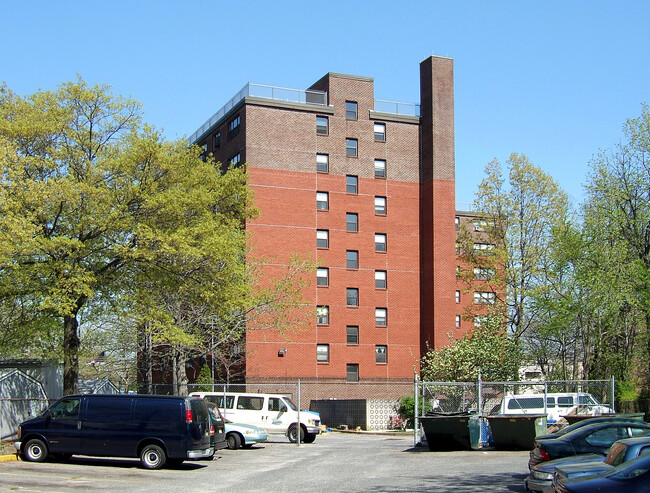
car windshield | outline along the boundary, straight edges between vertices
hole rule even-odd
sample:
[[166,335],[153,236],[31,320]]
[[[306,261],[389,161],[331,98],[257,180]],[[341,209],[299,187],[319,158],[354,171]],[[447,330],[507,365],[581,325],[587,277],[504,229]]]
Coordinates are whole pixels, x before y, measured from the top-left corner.
[[287,397],[283,397],[283,399],[291,410],[296,411],[297,409],[297,408],[293,402]]

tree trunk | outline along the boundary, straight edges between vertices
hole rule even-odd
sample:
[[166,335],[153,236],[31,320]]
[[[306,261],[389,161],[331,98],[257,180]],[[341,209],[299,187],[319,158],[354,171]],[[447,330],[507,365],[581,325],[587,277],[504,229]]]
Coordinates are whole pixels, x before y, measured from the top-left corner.
[[140,334],[140,343],[141,353],[139,356],[139,371],[142,378],[142,387],[138,389],[138,393],[153,394],[152,377],[152,337],[150,332],[147,328],[146,324],[139,326],[138,330]]
[[64,395],[69,395],[78,393],[78,379],[79,367],[78,354],[80,343],[78,335],[78,321],[76,317],[76,313],[64,316],[64,362],[63,385],[63,391]]

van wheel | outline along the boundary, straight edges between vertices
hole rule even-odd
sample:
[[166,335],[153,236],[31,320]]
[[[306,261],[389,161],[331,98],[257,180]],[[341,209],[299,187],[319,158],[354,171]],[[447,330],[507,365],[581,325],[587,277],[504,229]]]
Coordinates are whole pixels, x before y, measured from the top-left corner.
[[140,454],[140,459],[142,464],[144,468],[149,469],[158,469],[162,468],[165,464],[166,460],[166,456],[164,450],[156,445],[146,445],[142,450]]
[[231,433],[227,435],[227,440],[228,448],[233,450],[237,450],[241,447],[242,443],[241,439],[237,433]]
[[[296,443],[297,439],[298,439],[297,432],[297,425],[293,425],[289,428],[288,435],[289,441],[292,443]],[[301,426],[300,429],[300,441],[304,443],[304,437],[305,435],[304,430]]]
[[316,435],[314,434],[306,434],[304,438],[304,443],[312,443],[315,441]]
[[28,441],[24,447],[23,452],[23,457],[28,461],[38,462],[42,462],[46,459],[48,455],[48,451],[43,441],[39,439],[33,439]]

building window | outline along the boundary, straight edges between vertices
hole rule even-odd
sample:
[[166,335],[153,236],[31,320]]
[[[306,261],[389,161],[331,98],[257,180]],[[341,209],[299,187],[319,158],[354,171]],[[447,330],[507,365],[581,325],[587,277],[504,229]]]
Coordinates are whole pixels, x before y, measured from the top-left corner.
[[316,193],[317,205],[317,209],[320,210],[328,210],[329,207],[328,202],[328,193],[326,192],[318,192]]
[[327,268],[318,268],[317,271],[317,285],[320,286],[328,286],[329,284],[329,269]]
[[496,296],[494,292],[474,292],[474,304],[492,304],[495,302]]
[[351,101],[346,101],[346,119],[352,120],[356,120],[358,118],[358,114],[357,107],[358,107],[357,102]]
[[317,134],[323,135],[327,135],[328,133],[328,117],[326,116],[318,116],[316,117],[317,121]]
[[483,325],[485,316],[478,315],[474,317],[474,326],[475,328],[479,328]]
[[351,269],[358,269],[359,267],[359,258],[358,251],[353,250],[349,250],[347,251],[346,252],[346,268]]
[[346,302],[347,306],[359,306],[359,292],[358,288],[346,288],[347,301]]
[[456,266],[456,277],[457,279],[461,277],[461,268],[460,266]]
[[375,141],[385,141],[386,139],[386,125],[383,123],[375,123],[374,126],[374,137]]
[[456,242],[455,247],[455,251],[456,255],[460,255],[461,253],[461,244],[458,242]]
[[349,364],[349,362],[346,366],[347,370],[347,381],[350,382],[358,382],[359,380],[359,365],[357,364]]
[[240,129],[240,115],[238,115],[228,123],[228,139],[230,139],[238,134]]
[[375,325],[378,326],[387,326],[387,309],[385,308],[376,308],[375,311]]
[[378,252],[385,252],[387,251],[386,240],[386,234],[376,233],[375,236],[375,251]]
[[237,167],[240,163],[241,161],[241,157],[239,153],[229,159],[229,166],[233,166]]
[[375,177],[376,178],[385,179],[386,177],[386,160],[375,159],[374,163]]
[[322,325],[328,325],[329,323],[329,307],[327,306],[318,306],[317,309],[317,324]]
[[346,141],[346,156],[349,157],[357,157],[358,152],[358,143],[357,139],[347,138]]
[[384,271],[379,270],[375,271],[375,288],[378,289],[386,289],[387,287],[387,272],[385,271]]
[[457,215],[455,218],[455,229],[458,231],[460,228],[460,219]]
[[376,363],[387,363],[387,346],[385,345],[376,345],[375,349],[376,355]]
[[455,324],[457,328],[460,328],[461,326],[461,317],[460,315],[456,315],[455,320]]
[[486,231],[488,224],[486,220],[477,219],[473,219],[473,228],[475,232],[482,232]]
[[353,175],[346,175],[346,193],[353,194],[357,194],[358,192],[358,177]]
[[317,172],[326,173],[328,173],[329,169],[329,156],[326,154],[317,154]]
[[202,147],[203,150],[199,157],[202,161],[206,161],[207,157],[207,143],[205,144],[203,144]]
[[220,132],[217,132],[213,137],[213,147],[215,150],[220,148],[221,135]]
[[329,361],[329,344],[317,344],[317,362],[320,363],[328,363]]
[[354,213],[346,213],[346,231],[350,232],[354,232],[358,231],[358,214]]
[[491,254],[493,249],[494,249],[494,245],[493,244],[481,243],[474,243],[473,247],[475,252],[478,253],[486,255]]
[[347,326],[346,331],[347,329],[347,344],[352,345],[358,345],[359,343],[359,327],[357,326]]
[[461,291],[457,290],[455,292],[455,297],[456,303],[460,303],[461,299]]
[[477,267],[475,268],[474,269],[474,275],[476,280],[490,280],[494,277],[495,273],[493,269],[481,267]]
[[386,197],[375,197],[375,214],[381,215],[385,215],[386,213]]
[[327,230],[317,230],[317,248],[329,248],[329,231]]

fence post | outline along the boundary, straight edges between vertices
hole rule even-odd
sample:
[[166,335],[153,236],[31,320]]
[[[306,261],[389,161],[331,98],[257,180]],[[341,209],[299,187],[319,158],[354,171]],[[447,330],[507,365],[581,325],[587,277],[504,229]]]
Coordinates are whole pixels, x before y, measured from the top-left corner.
[[414,372],[414,399],[415,403],[414,404],[414,446],[417,446],[419,442],[419,411],[418,407],[419,402],[418,387],[418,374]]
[[616,412],[615,405],[615,376],[612,375],[611,384],[611,390],[610,394],[611,402],[611,408],[614,413]]
[[478,401],[477,410],[479,418],[483,417],[482,400],[482,389],[481,374],[480,370],[479,370],[477,378],[477,393]]
[[301,432],[300,434],[301,428],[300,412],[301,402],[301,384],[300,379],[298,379],[297,384],[297,402],[298,400],[297,419],[298,422],[297,427],[297,446],[300,447],[301,442],[300,438]]

